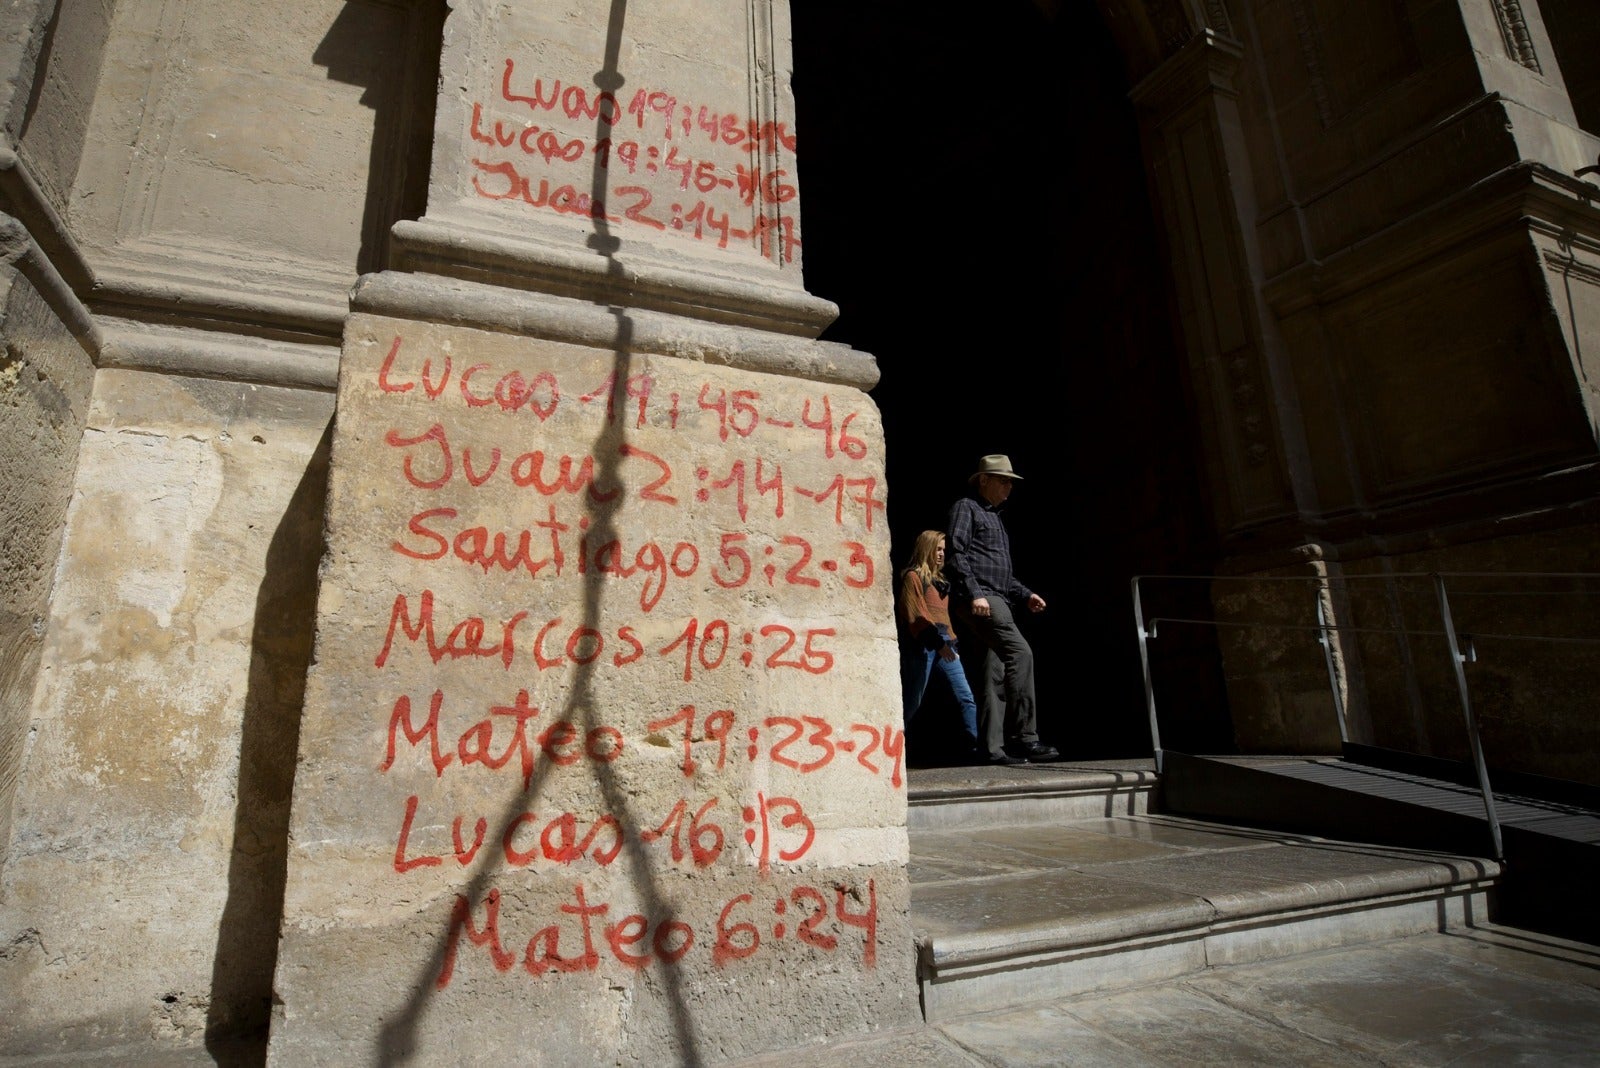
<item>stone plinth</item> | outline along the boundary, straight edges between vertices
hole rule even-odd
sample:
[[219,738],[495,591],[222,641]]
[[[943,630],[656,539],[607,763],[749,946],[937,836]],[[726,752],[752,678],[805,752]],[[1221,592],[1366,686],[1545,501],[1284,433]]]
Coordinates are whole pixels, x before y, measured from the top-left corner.
[[878,412],[860,389],[658,355],[358,314],[347,329],[338,405],[316,651],[302,726],[272,1051],[279,1064],[331,1063],[414,1050],[424,1062],[635,1063],[671,1055],[709,1060],[908,1019],[915,1011],[907,901],[904,779]]

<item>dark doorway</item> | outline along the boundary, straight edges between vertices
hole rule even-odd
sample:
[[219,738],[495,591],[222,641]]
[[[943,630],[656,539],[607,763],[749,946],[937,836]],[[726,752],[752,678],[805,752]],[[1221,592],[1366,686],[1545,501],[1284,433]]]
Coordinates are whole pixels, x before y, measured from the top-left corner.
[[[1050,609],[1024,624],[1039,661],[1040,734],[1077,760],[1148,753],[1149,738],[1129,590],[1133,573],[1210,571],[1215,555],[1162,235],[1155,216],[1123,62],[1092,0],[1003,0],[977,9],[881,0],[807,0],[792,7],[806,283],[809,291],[839,303],[842,315],[824,336],[875,354],[883,376],[873,395],[883,412],[888,444],[889,518],[897,569],[921,529],[938,529],[982,453],[1007,452],[1025,479],[1007,507],[1019,577],[1049,600]],[[1216,657],[1202,654],[1162,687],[1183,687],[1186,712],[1173,744],[1208,752],[1231,747]],[[935,738],[957,731],[948,709],[949,729],[919,720],[910,743],[926,761],[940,758]]]

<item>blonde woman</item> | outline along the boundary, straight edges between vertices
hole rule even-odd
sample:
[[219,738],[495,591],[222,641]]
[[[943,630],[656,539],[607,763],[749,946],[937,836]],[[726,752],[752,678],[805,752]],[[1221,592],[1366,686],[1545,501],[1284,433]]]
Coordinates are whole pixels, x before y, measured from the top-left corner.
[[900,614],[910,640],[904,651],[902,669],[904,718],[908,729],[922,703],[934,666],[940,669],[960,707],[968,744],[976,753],[977,737],[977,706],[961,663],[951,625],[947,603],[949,587],[944,575],[945,536],[942,532],[930,530],[921,533],[916,540],[909,565],[903,573],[900,588]]

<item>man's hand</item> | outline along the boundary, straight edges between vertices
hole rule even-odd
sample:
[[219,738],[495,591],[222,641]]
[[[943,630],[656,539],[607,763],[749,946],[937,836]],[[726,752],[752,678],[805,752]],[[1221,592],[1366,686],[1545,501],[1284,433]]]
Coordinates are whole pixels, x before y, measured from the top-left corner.
[[987,598],[980,597],[972,599],[971,606],[972,613],[975,617],[984,618],[991,616],[990,604]]
[[954,645],[946,644],[940,648],[939,655],[942,659],[948,662],[958,660],[958,655]]
[[1030,611],[1034,613],[1042,612],[1046,607],[1046,602],[1042,597],[1035,593],[1030,595],[1027,603]]

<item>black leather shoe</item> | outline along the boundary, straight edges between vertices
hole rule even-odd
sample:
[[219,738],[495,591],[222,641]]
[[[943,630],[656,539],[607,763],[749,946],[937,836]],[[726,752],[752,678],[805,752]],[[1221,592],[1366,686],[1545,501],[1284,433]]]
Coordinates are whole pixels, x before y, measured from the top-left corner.
[[1016,752],[1028,760],[1037,761],[1051,761],[1061,759],[1058,749],[1038,742],[1020,745],[1016,748]]
[[985,755],[982,759],[983,763],[992,766],[1016,766],[1030,763],[1026,758],[1015,756],[1009,753],[1002,753],[998,755]]

